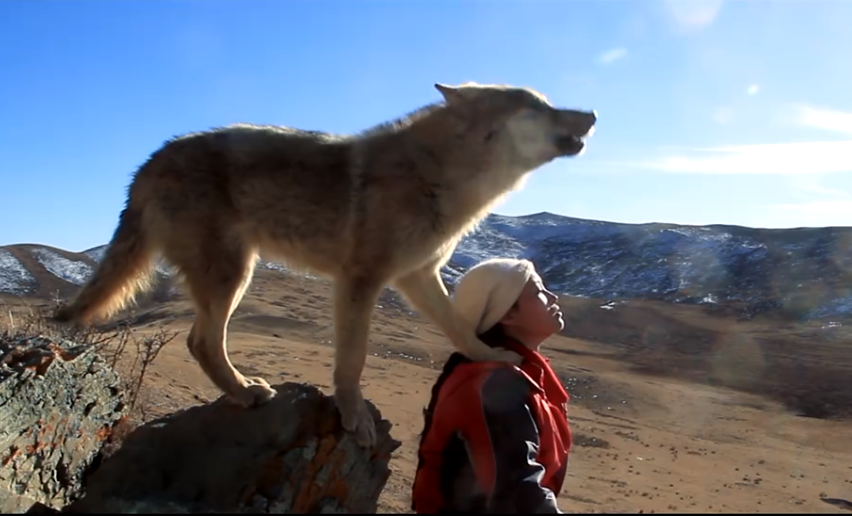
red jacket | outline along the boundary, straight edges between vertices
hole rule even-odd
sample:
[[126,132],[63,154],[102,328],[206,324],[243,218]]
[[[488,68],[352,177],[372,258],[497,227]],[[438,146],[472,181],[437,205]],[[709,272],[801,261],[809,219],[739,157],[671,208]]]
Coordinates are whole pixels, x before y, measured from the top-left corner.
[[504,362],[468,362],[457,365],[441,387],[432,416],[432,422],[420,449],[421,465],[415,476],[412,500],[416,513],[560,513],[556,501],[564,479],[571,445],[571,435],[566,412],[569,397],[547,361],[542,355],[513,341],[504,346],[520,354],[524,359],[520,368]]

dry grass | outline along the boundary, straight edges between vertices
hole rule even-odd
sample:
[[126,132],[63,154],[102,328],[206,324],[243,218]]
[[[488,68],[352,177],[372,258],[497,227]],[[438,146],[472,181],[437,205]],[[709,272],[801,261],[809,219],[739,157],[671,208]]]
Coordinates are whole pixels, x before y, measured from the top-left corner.
[[754,317],[750,320],[739,320],[736,316],[717,309],[652,302],[632,301],[617,305],[611,310],[600,310],[601,300],[566,299],[566,336],[598,342],[602,350],[606,350],[637,373],[735,389],[741,392],[758,395],[771,402],[780,402],[792,415],[839,421],[852,420],[852,348],[848,344],[852,336],[852,324],[829,327],[816,323],[782,324],[772,319]]
[[[601,310],[606,300],[565,299],[566,331],[545,344],[544,351],[572,394],[569,414],[576,441],[560,502],[563,511],[576,513],[665,512],[751,513],[770,512],[842,513],[844,509],[831,505],[821,496],[846,498],[852,481],[852,441],[848,440],[850,422],[799,416],[765,390],[781,386],[799,397],[821,392],[829,396],[845,392],[844,378],[852,379],[852,322],[832,329],[798,323],[783,323],[760,316],[741,321],[737,314],[652,301],[632,301]],[[294,381],[316,385],[330,394],[334,357],[330,283],[259,269],[229,328],[228,349],[234,365],[242,372],[278,381]],[[424,407],[441,364],[452,348],[438,329],[388,294],[378,304],[371,328],[369,354],[364,373],[364,393],[393,424],[392,435],[404,443],[391,459],[391,476],[380,500],[380,513],[408,513]],[[146,373],[134,412],[159,417],[214,400],[222,393],[208,380],[182,341],[161,349]],[[110,335],[129,323],[136,339],[163,329],[187,333],[192,325],[192,305],[187,295],[179,294],[169,301],[137,305],[135,312],[121,315],[95,333]],[[138,344],[131,340],[124,345],[125,370],[132,370]],[[46,303],[46,298],[9,299],[3,307]],[[820,406],[803,398],[804,407]],[[110,340],[110,349],[118,348],[119,340]],[[834,405],[849,407],[841,398]]]
[[0,340],[8,342],[40,336],[53,340],[73,342],[78,345],[86,345],[93,346],[98,354],[119,374],[124,400],[127,408],[126,421],[134,426],[147,420],[148,409],[140,397],[145,381],[146,375],[162,349],[177,336],[177,332],[162,328],[152,334],[136,336],[127,324],[112,325],[101,327],[94,326],[78,327],[53,323],[46,318],[55,310],[56,304],[44,306],[29,306],[20,308],[16,311],[8,310],[4,314],[0,314]]
[[776,382],[767,389],[771,397],[782,402],[787,409],[806,417],[821,419],[844,420],[852,420],[852,376],[849,371],[825,368],[817,369],[810,368],[794,363],[779,368]]

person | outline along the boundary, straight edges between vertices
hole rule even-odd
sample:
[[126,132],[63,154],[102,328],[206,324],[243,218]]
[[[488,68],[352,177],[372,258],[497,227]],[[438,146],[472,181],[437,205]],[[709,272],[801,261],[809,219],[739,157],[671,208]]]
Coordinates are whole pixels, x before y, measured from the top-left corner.
[[531,262],[527,260],[497,258],[480,262],[459,279],[452,298],[459,315],[487,345],[504,347],[521,355],[520,366],[494,361],[473,362],[457,352],[450,356],[432,389],[431,399],[424,413],[425,424],[418,450],[418,465],[412,489],[412,510],[418,514],[437,513],[561,513],[556,500],[565,477],[572,440],[567,415],[568,394],[539,348],[544,340],[563,329],[564,323],[557,296],[546,289]]

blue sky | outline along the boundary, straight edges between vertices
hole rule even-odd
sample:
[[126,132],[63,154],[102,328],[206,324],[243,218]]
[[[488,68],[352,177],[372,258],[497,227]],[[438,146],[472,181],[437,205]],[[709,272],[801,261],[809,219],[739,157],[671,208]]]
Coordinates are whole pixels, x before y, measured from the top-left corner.
[[598,110],[599,126],[582,158],[556,161],[532,173],[525,189],[514,194],[495,211],[511,215],[546,211],[578,217],[625,222],[727,223],[761,227],[852,225],[852,59],[851,1],[593,0],[438,0],[46,1],[0,1],[0,244],[42,243],[77,251],[108,242],[115,226],[132,172],[166,139],[177,134],[240,121],[286,125],[337,132],[354,132],[440,99],[433,83],[494,82],[532,86],[561,106]]

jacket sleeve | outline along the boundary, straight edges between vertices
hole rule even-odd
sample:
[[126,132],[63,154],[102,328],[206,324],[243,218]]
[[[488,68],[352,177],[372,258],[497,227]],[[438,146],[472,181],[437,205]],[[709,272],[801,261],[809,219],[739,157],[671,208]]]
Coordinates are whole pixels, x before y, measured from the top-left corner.
[[551,490],[540,484],[546,469],[536,460],[539,444],[539,435],[537,426],[528,404],[528,397],[531,387],[526,379],[513,369],[499,368],[488,373],[478,385],[479,393],[471,398],[479,403],[468,405],[469,414],[460,420],[465,421],[461,431],[465,438],[470,459],[479,482],[487,496],[488,513],[561,514],[556,498]]

